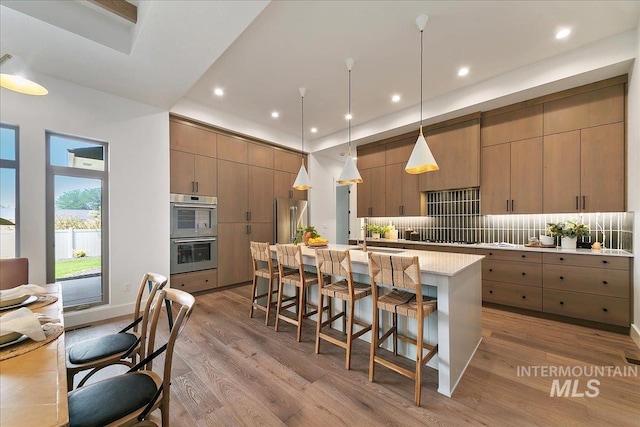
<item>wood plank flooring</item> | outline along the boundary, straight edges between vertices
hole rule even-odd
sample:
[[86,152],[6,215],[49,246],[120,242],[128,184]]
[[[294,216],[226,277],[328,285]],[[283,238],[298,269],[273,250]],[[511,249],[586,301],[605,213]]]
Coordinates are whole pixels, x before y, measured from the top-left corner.
[[[258,311],[251,320],[248,316],[250,287],[242,287],[198,296],[193,316],[177,343],[174,359],[171,392],[171,426],[423,426],[427,425],[546,426],[640,426],[640,376],[584,376],[580,377],[518,376],[518,367],[543,366],[598,366],[635,367],[640,374],[640,366],[627,364],[624,356],[640,359],[640,353],[630,337],[483,307],[483,341],[452,397],[448,398],[437,393],[437,372],[429,368],[424,372],[421,407],[413,406],[413,381],[380,367],[376,368],[376,383],[368,382],[368,343],[360,340],[355,345],[351,371],[344,370],[344,350],[323,342],[319,356],[314,353],[315,321],[305,320],[302,343],[296,343],[294,326],[284,323],[278,333],[273,330],[273,318],[268,328],[264,324],[264,313]],[[597,397],[549,397],[554,379],[578,381],[577,393],[588,391],[587,380],[599,380]],[[68,345],[93,336],[115,332],[130,321],[127,317],[66,333]]]

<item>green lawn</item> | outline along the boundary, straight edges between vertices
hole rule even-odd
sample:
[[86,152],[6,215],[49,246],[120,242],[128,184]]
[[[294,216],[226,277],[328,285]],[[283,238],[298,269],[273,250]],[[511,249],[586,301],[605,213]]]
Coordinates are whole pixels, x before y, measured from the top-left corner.
[[72,277],[84,274],[89,272],[92,270],[99,270],[101,267],[101,257],[84,257],[73,259],[56,261],[55,266],[55,275],[56,279]]

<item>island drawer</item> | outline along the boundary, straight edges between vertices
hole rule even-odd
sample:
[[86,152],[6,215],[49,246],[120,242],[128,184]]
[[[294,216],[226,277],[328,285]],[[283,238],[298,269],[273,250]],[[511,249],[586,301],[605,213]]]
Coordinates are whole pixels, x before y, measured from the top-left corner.
[[606,269],[544,264],[543,269],[543,282],[545,288],[607,296],[622,298],[629,298],[630,281],[629,272],[625,270],[614,270]]
[[573,254],[551,253],[543,253],[543,262],[546,264],[568,265],[586,267],[596,267],[610,269],[629,270],[630,259],[626,257],[600,256],[601,255],[581,255]]
[[629,299],[570,292],[551,289],[543,289],[543,311],[549,313],[620,326],[629,326]]
[[479,255],[485,255],[486,259],[497,259],[511,261],[518,261],[534,263],[542,263],[542,253],[538,252],[528,251],[502,250],[488,249],[477,249],[476,252]]
[[501,282],[531,286],[542,287],[542,264],[507,261],[496,259],[484,259],[482,262],[482,276],[483,280],[487,280]]
[[189,293],[203,291],[215,288],[217,287],[217,269],[207,269],[209,270],[204,270],[186,273],[171,275],[170,288],[179,289]]
[[511,306],[538,311],[542,311],[542,288],[527,286],[483,280],[483,301]]

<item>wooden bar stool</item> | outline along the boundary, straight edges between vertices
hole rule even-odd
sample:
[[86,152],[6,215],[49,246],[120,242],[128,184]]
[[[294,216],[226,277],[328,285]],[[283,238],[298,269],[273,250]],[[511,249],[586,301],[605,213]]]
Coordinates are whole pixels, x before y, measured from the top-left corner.
[[[273,306],[277,305],[277,301],[273,301],[273,293],[278,291],[277,282],[279,275],[279,268],[273,264],[269,242],[264,243],[251,241],[250,246],[253,269],[252,300],[249,316],[253,318],[254,308],[266,312],[265,325],[268,325],[271,309]],[[268,287],[266,293],[257,294],[257,282],[260,277],[265,278],[268,282]],[[267,300],[264,306],[257,301],[266,297]],[[276,290],[273,289],[274,282],[276,285]]]
[[[372,295],[375,306],[373,312],[371,348],[370,353],[369,380],[374,382],[375,364],[377,363],[414,380],[415,384],[415,405],[420,406],[422,368],[437,352],[437,346],[430,345],[423,342],[424,319],[437,310],[437,300],[432,297],[422,296],[422,288],[419,261],[417,256],[411,257],[393,256],[369,253],[369,267]],[[397,356],[397,339],[416,345],[416,354],[415,371],[413,372],[402,367],[392,361],[377,354],[378,349],[392,334],[394,340],[393,347],[395,356]],[[397,315],[417,319],[417,333],[415,339],[399,333],[397,326]],[[380,336],[379,325],[379,309],[393,314],[393,322],[392,327]],[[384,293],[380,293],[382,285],[391,290]]]
[[[301,246],[289,244],[277,244],[277,252],[278,266],[280,275],[277,304],[277,310],[275,324],[275,330],[278,331],[280,320],[297,326],[297,334],[296,338],[299,343],[301,339],[302,323],[303,319],[318,313],[318,306],[308,303],[306,299],[306,292],[309,287],[318,284],[318,277],[315,273],[305,272],[303,262]],[[287,299],[283,299],[284,293],[283,294],[284,285],[292,285],[295,289],[295,297],[287,304],[283,306]],[[286,310],[292,307],[296,307],[296,318],[292,318],[285,314]],[[294,270],[291,274],[285,274],[286,268]],[[307,311],[308,306],[312,308],[312,311]]]
[[[328,306],[331,307],[331,302],[333,298],[341,299],[343,303],[343,311],[332,316],[330,310],[328,319],[323,321],[322,313],[318,316],[316,338],[315,353],[319,354],[321,338],[346,350],[345,368],[350,370],[352,342],[363,334],[371,330],[371,325],[360,321],[354,318],[354,310],[356,301],[371,295],[371,285],[355,282],[353,278],[351,260],[349,251],[341,251],[321,249],[316,249],[317,273],[320,279],[319,284],[319,291],[318,306],[323,307],[324,295],[328,300]],[[339,318],[343,318],[343,330],[347,336],[345,342],[323,332],[323,328]],[[354,323],[363,327],[358,332],[354,333]],[[338,276],[344,278],[335,282],[331,282],[332,276]],[[325,285],[325,274],[329,283]],[[347,302],[349,306],[347,311]]]

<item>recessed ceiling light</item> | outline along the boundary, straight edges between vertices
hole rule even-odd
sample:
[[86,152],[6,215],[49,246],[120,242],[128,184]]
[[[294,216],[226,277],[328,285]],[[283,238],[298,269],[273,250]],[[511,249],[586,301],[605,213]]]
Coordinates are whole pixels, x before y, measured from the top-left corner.
[[469,71],[469,68],[465,67],[461,67],[458,72],[458,76],[464,76],[468,75]]
[[563,39],[569,36],[571,32],[571,30],[567,28],[565,28],[560,30],[556,33],[556,34],[555,38],[558,39],[558,40]]
[[345,117],[346,120],[350,120],[352,119],[352,115],[350,114],[346,114]]
[[276,111],[275,111],[271,113],[271,117],[273,118],[277,118],[279,117],[279,113]]
[[219,88],[215,88],[214,90],[214,94],[218,96],[223,96],[224,94],[224,93],[223,89]]
[[317,133],[318,129],[314,127],[309,130],[313,133]]
[[400,95],[396,94],[394,94],[391,99],[392,99],[392,102],[399,102],[401,98]]

